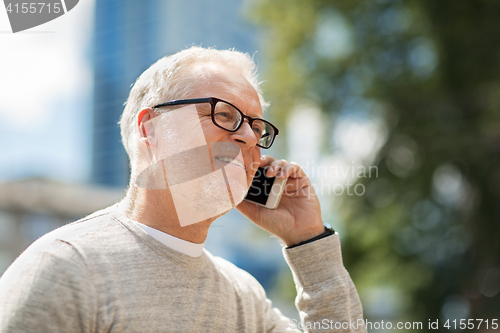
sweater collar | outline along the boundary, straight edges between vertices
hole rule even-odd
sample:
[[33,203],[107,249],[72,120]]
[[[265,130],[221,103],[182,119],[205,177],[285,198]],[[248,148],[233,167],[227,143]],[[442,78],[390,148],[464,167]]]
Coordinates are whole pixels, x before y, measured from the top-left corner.
[[151,227],[133,220],[135,225],[136,225],[146,232],[146,233],[160,242],[166,246],[174,250],[185,254],[191,257],[199,257],[202,255],[205,243],[198,244],[187,241],[176,237]]

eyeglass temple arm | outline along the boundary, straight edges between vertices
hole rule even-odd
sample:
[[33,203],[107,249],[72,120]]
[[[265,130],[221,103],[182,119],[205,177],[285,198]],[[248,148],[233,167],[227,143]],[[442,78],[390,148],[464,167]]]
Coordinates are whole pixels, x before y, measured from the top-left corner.
[[170,106],[186,104],[190,104],[203,103],[212,102],[212,98],[208,97],[210,98],[202,98],[190,99],[186,99],[174,100],[157,105],[152,108],[157,108],[165,106]]

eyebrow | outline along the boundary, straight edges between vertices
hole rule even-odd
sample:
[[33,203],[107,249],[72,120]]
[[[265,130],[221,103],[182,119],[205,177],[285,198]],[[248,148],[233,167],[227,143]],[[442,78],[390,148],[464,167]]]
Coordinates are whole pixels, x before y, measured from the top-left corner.
[[264,119],[265,121],[262,108],[260,104],[260,102],[257,104],[252,102],[248,102],[250,105],[250,107],[246,109],[257,108],[258,106],[261,111],[262,115],[256,115],[258,116],[253,115],[249,115],[248,113],[243,111],[241,107],[238,107],[236,103],[232,100],[226,100],[222,99],[223,101],[227,101],[228,102],[234,106],[244,114],[253,118],[260,119]]

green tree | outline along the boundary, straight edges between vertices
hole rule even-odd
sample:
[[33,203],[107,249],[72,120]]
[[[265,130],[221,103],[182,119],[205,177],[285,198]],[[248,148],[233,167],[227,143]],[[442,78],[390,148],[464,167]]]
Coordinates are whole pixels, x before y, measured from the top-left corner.
[[[302,99],[316,100],[325,115],[332,115],[332,121],[355,110],[368,118],[383,118],[387,129],[387,141],[377,154],[378,177],[359,179],[367,188],[366,195],[345,197],[339,212],[346,223],[343,241],[344,261],[364,299],[374,287],[389,286],[395,288],[402,297],[399,319],[421,320],[426,330],[428,320],[461,315],[469,318],[494,319],[500,306],[500,244],[497,240],[500,226],[500,59],[500,2],[489,0],[377,0],[329,0],[258,0],[255,7],[255,18],[267,32],[265,79],[265,89],[276,116],[284,124],[289,111]],[[332,149],[330,142],[325,139],[325,152]]]

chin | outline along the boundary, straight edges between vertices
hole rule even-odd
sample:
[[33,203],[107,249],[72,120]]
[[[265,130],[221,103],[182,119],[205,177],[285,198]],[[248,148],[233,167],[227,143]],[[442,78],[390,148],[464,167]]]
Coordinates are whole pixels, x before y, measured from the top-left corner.
[[211,223],[215,220],[221,217],[229,212],[231,210],[227,210],[227,211],[220,214],[214,217],[213,217],[209,220],[211,220],[210,224]]

